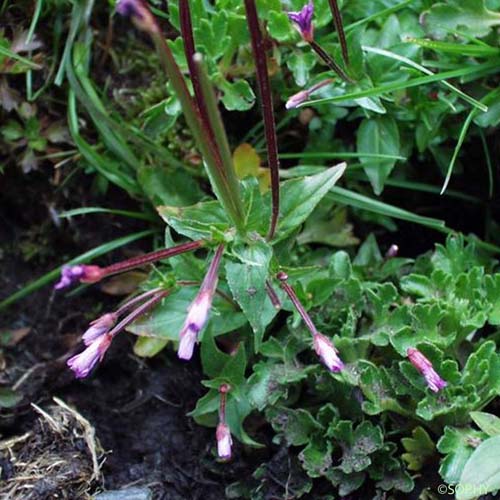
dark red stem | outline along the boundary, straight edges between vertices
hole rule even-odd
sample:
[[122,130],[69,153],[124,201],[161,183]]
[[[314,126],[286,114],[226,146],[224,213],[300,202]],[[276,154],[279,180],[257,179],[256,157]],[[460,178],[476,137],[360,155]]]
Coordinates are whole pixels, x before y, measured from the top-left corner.
[[313,336],[319,333],[318,332],[312,320],[307,312],[299,300],[292,286],[287,283],[288,276],[285,273],[281,272],[277,274],[277,278],[281,281],[281,286],[288,296],[299,313],[305,323],[307,327],[311,332]]
[[216,144],[215,137],[210,121],[206,107],[197,67],[193,59],[196,50],[193,32],[189,0],[179,0],[179,11],[181,32],[184,45],[184,49],[190,76],[193,87],[195,99],[200,115],[204,127],[212,144],[212,148],[219,158],[220,163],[220,153],[215,145]]
[[280,309],[282,305],[280,300],[277,294],[269,280],[266,280],[265,285],[266,291],[271,302],[275,309]]
[[247,21],[251,37],[251,41],[255,64],[265,130],[268,160],[271,176],[272,211],[270,227],[267,238],[271,240],[276,232],[279,214],[280,197],[279,188],[279,165],[277,139],[271,91],[268,73],[267,62],[263,39],[256,8],[255,0],[245,0],[245,5]]
[[343,59],[346,66],[349,65],[349,59],[348,48],[347,44],[344,30],[343,25],[342,16],[336,0],[329,0],[329,3],[333,18],[336,30],[338,35],[341,48],[342,54]]
[[308,43],[315,52],[325,63],[325,64],[341,78],[345,81],[349,83],[353,83],[353,81],[343,70],[332,58],[316,41],[313,40]]
[[103,277],[130,270],[152,262],[158,261],[201,248],[206,243],[202,240],[195,241],[184,243],[174,247],[168,248],[131,258],[111,265],[103,268],[102,267]]

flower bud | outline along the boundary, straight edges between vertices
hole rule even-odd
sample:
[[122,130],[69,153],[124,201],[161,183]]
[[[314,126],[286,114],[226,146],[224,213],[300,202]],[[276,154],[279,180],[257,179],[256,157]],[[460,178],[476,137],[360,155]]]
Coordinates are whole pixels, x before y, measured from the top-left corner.
[[295,94],[290,97],[287,101],[285,105],[286,109],[292,109],[296,108],[301,104],[305,102],[309,99],[310,96],[308,91],[306,90],[302,90]]
[[440,377],[434,369],[432,363],[418,350],[414,348],[408,348],[407,353],[409,360],[413,365],[424,377],[428,386],[433,392],[437,392],[447,386],[447,382]]
[[207,322],[214,294],[207,290],[201,290],[189,307],[187,315],[182,329],[180,333],[180,342],[178,352],[178,357],[187,360],[191,359],[196,341],[197,341],[199,332],[203,329]]
[[329,339],[324,335],[316,332],[313,336],[313,345],[316,352],[319,357],[326,367],[332,372],[340,372],[344,368],[344,364],[338,356],[337,351],[330,339]]
[[218,457],[222,460],[226,461],[231,459],[232,449],[231,451],[232,443],[232,439],[229,427],[226,423],[219,423],[217,427],[216,432],[217,447]]
[[59,282],[53,287],[57,290],[65,288],[79,282],[88,283],[94,283],[101,280],[104,276],[104,270],[98,266],[92,265],[64,265],[61,270],[61,276]]
[[68,359],[67,364],[74,373],[76,378],[83,378],[87,377],[96,364],[103,359],[104,355],[109,347],[113,338],[111,334],[102,335],[89,345],[83,352]]
[[114,313],[107,313],[102,316],[91,322],[89,328],[85,332],[82,337],[82,339],[86,346],[88,346],[94,342],[98,338],[102,335],[108,332],[115,324],[118,316]]

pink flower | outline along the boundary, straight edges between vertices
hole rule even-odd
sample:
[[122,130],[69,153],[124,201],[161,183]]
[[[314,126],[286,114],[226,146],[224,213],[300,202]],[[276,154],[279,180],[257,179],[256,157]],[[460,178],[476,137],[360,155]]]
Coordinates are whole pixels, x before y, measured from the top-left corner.
[[101,280],[104,275],[102,268],[94,265],[73,265],[71,266],[67,265],[62,267],[61,272],[61,277],[58,283],[53,287],[57,290],[65,288],[79,282],[88,283],[94,283]]
[[344,364],[338,356],[337,351],[330,339],[329,339],[324,335],[316,332],[313,336],[313,345],[316,352],[320,359],[331,372],[340,372],[344,368]]
[[113,337],[108,334],[104,334],[91,343],[83,352],[68,359],[67,364],[74,373],[76,378],[83,378],[87,377],[96,364],[103,359],[104,355],[109,347]]
[[302,90],[295,94],[290,97],[287,101],[285,105],[286,109],[293,109],[297,107],[304,102],[308,100],[310,96],[308,91],[306,90]]
[[178,357],[181,359],[190,360],[192,356],[195,344],[198,339],[198,335],[207,323],[218,281],[218,271],[220,263],[224,250],[224,245],[219,245],[211,262],[197,295],[189,307],[187,315],[182,329],[179,336],[180,340],[178,351]]
[[418,350],[414,348],[408,348],[407,353],[409,360],[413,365],[424,377],[428,386],[433,392],[437,392],[447,386],[447,382],[440,377],[434,369],[432,363]]
[[180,334],[180,342],[178,352],[178,357],[182,359],[189,360],[191,359],[196,341],[197,341],[199,332],[203,329],[207,322],[213,299],[213,294],[208,291],[201,290],[189,307],[187,316]]
[[296,28],[299,32],[304,40],[308,42],[312,42],[314,37],[314,29],[312,21],[314,10],[313,0],[309,0],[309,1],[300,11],[296,12],[288,12],[288,16],[290,20],[294,23]]
[[216,430],[217,449],[219,458],[226,461],[231,459],[231,455],[232,439],[231,435],[230,430],[227,424],[223,423],[219,423]]
[[90,323],[90,327],[86,330],[82,337],[85,345],[88,346],[94,342],[98,338],[102,335],[108,332],[115,324],[118,316],[114,313],[107,313],[102,316],[98,318]]

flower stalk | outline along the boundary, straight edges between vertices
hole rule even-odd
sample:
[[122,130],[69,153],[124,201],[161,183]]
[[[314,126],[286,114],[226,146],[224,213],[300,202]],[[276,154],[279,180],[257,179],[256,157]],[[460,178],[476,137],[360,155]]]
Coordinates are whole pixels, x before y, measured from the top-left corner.
[[204,246],[205,242],[202,240],[195,240],[172,247],[141,255],[104,267],[93,265],[85,265],[63,266],[60,281],[53,287],[57,290],[62,289],[79,282],[84,283],[96,283],[106,277],[119,273],[125,272],[145,265],[151,263],[169,258],[184,253],[196,250]]
[[256,9],[255,0],[244,0],[245,5],[247,22],[251,38],[252,49],[255,63],[257,80],[261,102],[261,107],[264,123],[268,161],[271,177],[271,187],[272,209],[270,225],[267,237],[268,240],[272,240],[276,232],[278,223],[280,202],[279,179],[279,170],[280,166],[278,152],[277,137],[272,98],[267,65],[266,53],[264,47],[264,42]]
[[287,282],[288,276],[283,272],[277,273],[277,279],[281,282],[281,286],[302,318],[307,327],[311,333],[313,338],[313,346],[318,356],[331,372],[339,372],[344,368],[344,364],[337,354],[337,350],[329,338],[319,332],[313,322],[309,315],[298,298],[296,293],[292,286]]
[[91,327],[85,332],[82,338],[87,348],[80,353],[68,359],[67,364],[70,369],[74,372],[76,378],[83,378],[87,377],[95,366],[103,359],[105,354],[112,342],[113,338],[127,326],[154,306],[171,292],[171,290],[155,290],[156,293],[148,300],[134,310],[129,314],[119,323],[113,327],[119,315],[125,308],[137,303],[139,299],[143,300],[151,295],[152,291],[147,292],[127,303],[114,313],[109,313],[100,317],[95,321],[91,323]]

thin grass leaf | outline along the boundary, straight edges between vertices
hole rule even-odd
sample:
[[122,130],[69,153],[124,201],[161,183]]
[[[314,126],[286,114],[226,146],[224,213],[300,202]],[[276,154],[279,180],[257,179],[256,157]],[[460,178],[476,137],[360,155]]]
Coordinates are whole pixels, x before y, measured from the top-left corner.
[[280,158],[285,159],[293,159],[297,158],[308,159],[345,159],[363,157],[377,159],[382,159],[407,160],[407,158],[402,156],[396,155],[372,153],[344,152],[321,152],[317,153],[311,152],[302,152],[300,153],[288,153],[280,154]]
[[[27,34],[26,41],[28,44],[32,41],[36,27],[38,23],[42,10],[43,4],[43,0],[37,0],[31,23]],[[32,70],[30,69],[26,74],[26,92],[28,101],[33,101],[32,84]]]
[[464,56],[479,57],[498,56],[500,53],[500,49],[486,44],[480,45],[467,45],[447,42],[435,41],[427,39],[408,38],[406,41],[437,52],[444,53],[458,54]]
[[68,97],[68,123],[71,136],[83,157],[102,175],[112,183],[117,185],[128,192],[134,194],[141,194],[142,192],[135,178],[127,173],[121,171],[118,163],[97,153],[95,149],[83,139],[79,132],[78,118],[76,108],[76,96],[71,90]]
[[454,166],[459,153],[467,134],[469,128],[475,115],[477,110],[473,109],[468,115],[462,126],[457,143],[454,150],[452,157],[449,164],[447,172],[440,194],[443,194],[446,190],[450,181]]
[[445,227],[445,222],[438,219],[420,216],[416,214],[394,206],[368,197],[360,194],[353,191],[338,187],[333,187],[328,195],[328,198],[339,203],[382,215],[411,222],[442,231]]
[[479,133],[481,140],[483,149],[485,156],[488,173],[489,191],[489,198],[492,199],[494,190],[494,171],[488,146],[483,130],[479,128]]
[[154,222],[158,220],[158,217],[154,215],[141,212],[130,211],[117,209],[111,209],[103,207],[83,207],[79,208],[70,210],[59,213],[59,218],[70,218],[76,216],[100,213],[113,214],[140,220],[144,220]]
[[30,68],[35,69],[41,69],[41,66],[24,57],[23,57],[9,49],[0,45],[0,54],[5,56],[11,59],[13,59],[24,64]]
[[[412,79],[394,82],[365,90],[348,93],[342,95],[308,101],[298,106],[301,107],[327,103],[350,101],[364,97],[368,97],[379,96],[385,93],[401,90],[417,86],[435,82],[446,83],[443,79],[450,78],[454,78],[472,74],[476,75],[483,71],[497,72],[500,62],[497,60],[476,65],[472,67],[466,67],[446,72],[419,77]],[[472,101],[476,107],[483,111],[487,111],[488,108],[466,94],[452,86],[463,99],[469,102]]]
[[[98,257],[142,238],[155,234],[156,230],[150,229],[128,235],[111,241],[101,245],[80,255],[65,263],[70,265],[82,263],[87,263]],[[62,266],[59,266],[32,282],[22,287],[20,290],[9,296],[0,302],[0,310],[4,309],[9,306],[58,278]]]
[[[374,47],[363,46],[362,49],[367,52],[374,53],[402,62],[428,75],[433,75],[432,72],[423,66],[408,58],[392,52]],[[451,91],[455,93],[478,109],[484,112],[488,110],[487,106],[474,99],[451,84],[444,79],[442,74],[442,79],[440,83]]]

